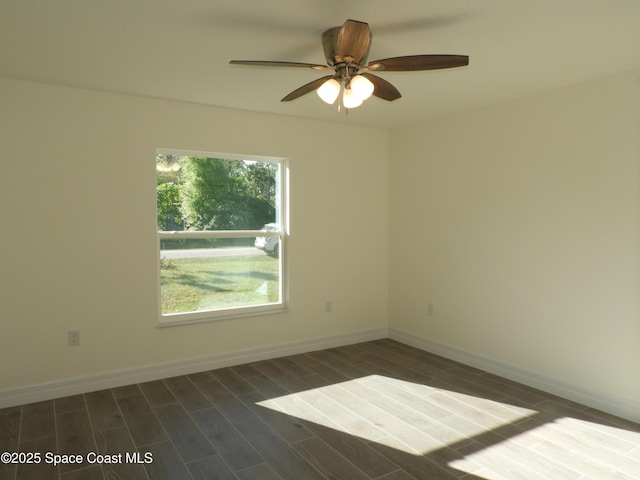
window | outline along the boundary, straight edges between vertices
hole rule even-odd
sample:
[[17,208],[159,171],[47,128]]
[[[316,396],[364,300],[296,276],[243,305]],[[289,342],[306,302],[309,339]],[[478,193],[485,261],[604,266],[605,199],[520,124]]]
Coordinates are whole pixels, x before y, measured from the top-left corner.
[[159,265],[160,326],[205,321],[225,317],[282,311],[286,308],[285,247],[286,203],[286,160],[270,158],[194,152],[159,150],[156,155],[157,199],[157,217]]

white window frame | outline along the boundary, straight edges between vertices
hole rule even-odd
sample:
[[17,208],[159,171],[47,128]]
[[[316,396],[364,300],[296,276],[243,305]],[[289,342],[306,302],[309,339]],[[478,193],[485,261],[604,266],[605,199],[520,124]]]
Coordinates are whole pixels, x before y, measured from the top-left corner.
[[[277,194],[276,223],[279,229],[270,231],[256,230],[181,231],[169,232],[156,230],[157,234],[156,248],[157,252],[157,285],[158,327],[164,327],[214,321],[240,317],[279,313],[288,311],[289,299],[289,289],[287,261],[288,253],[287,245],[288,227],[288,210],[289,178],[288,159],[280,157],[271,157],[185,150],[169,149],[156,149],[157,154],[173,155],[214,158],[233,160],[245,160],[272,163],[278,163],[280,167],[276,185]],[[233,307],[211,310],[163,314],[161,306],[161,271],[160,267],[161,253],[161,240],[168,239],[225,238],[240,238],[261,237],[279,236],[279,275],[280,285],[278,302],[240,307]]]

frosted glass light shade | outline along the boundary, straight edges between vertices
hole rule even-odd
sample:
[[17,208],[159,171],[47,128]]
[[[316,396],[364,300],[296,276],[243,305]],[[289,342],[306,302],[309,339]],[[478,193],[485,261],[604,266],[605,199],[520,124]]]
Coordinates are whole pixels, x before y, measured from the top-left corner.
[[350,85],[355,95],[363,101],[369,98],[372,94],[374,90],[374,84],[370,80],[365,77],[361,75],[357,75],[351,79]]
[[345,88],[343,95],[343,104],[345,108],[356,108],[362,104],[362,99],[357,96],[354,91],[350,88]]
[[329,79],[320,86],[317,91],[318,96],[325,102],[328,104],[333,104],[337,98],[340,92],[340,84],[337,80],[333,79]]

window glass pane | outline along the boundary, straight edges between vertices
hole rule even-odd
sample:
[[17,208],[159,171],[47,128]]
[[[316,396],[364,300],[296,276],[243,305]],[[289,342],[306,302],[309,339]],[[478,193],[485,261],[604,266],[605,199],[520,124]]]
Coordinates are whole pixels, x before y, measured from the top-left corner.
[[212,310],[279,303],[281,299],[280,282],[281,271],[279,257],[252,246],[255,238],[220,238],[216,239],[177,239],[161,240],[160,260],[161,264],[161,310],[163,315],[178,313]]
[[[206,154],[165,150],[156,153],[157,205],[157,225],[160,248],[160,292],[161,316],[186,314],[161,323],[197,320],[209,318],[202,312],[217,312],[210,318],[259,312],[272,312],[284,306],[286,283],[283,274],[281,249],[287,212],[282,211],[286,206],[284,178],[286,159],[249,158],[233,155]],[[253,231],[246,234],[235,234],[228,231]]]
[[263,225],[279,221],[278,215],[279,203],[278,192],[280,163],[180,155],[159,153],[156,157],[157,197],[157,217],[158,231],[183,231],[254,230],[262,229]]

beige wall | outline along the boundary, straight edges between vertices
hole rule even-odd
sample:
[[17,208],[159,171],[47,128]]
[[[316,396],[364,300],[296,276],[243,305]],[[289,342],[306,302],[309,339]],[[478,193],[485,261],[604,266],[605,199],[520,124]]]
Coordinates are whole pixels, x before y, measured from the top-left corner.
[[[0,80],[0,141],[2,158],[0,280],[2,311],[0,342],[0,390],[262,347],[387,327],[589,390],[637,402],[640,398],[640,279],[640,73],[628,72],[391,132],[135,97]],[[289,157],[291,172],[291,309],[290,313],[157,329],[154,156],[156,147]],[[66,347],[66,330],[80,329],[82,346]],[[322,311],[325,298],[335,301],[332,315]],[[427,303],[433,303],[435,316],[427,315]]]
[[[384,328],[387,324],[388,133],[382,130],[280,117],[136,97],[0,80],[0,148],[2,175],[0,193],[2,240],[0,251],[1,284],[0,389],[8,389],[84,375],[91,375],[272,345]],[[167,148],[286,157],[290,160],[291,192],[290,282],[291,308],[288,313],[157,329],[157,311],[155,215],[155,148]],[[71,328],[81,331],[81,347],[66,347],[66,332]],[[333,299],[333,314],[324,313],[324,299]],[[362,229],[374,226],[378,232],[374,242]]]
[[[640,72],[629,72],[418,125],[392,134],[390,168],[390,327],[423,338],[574,386],[636,402],[640,401],[640,326],[639,304],[640,230]],[[434,303],[434,316],[428,316],[427,303]]]

